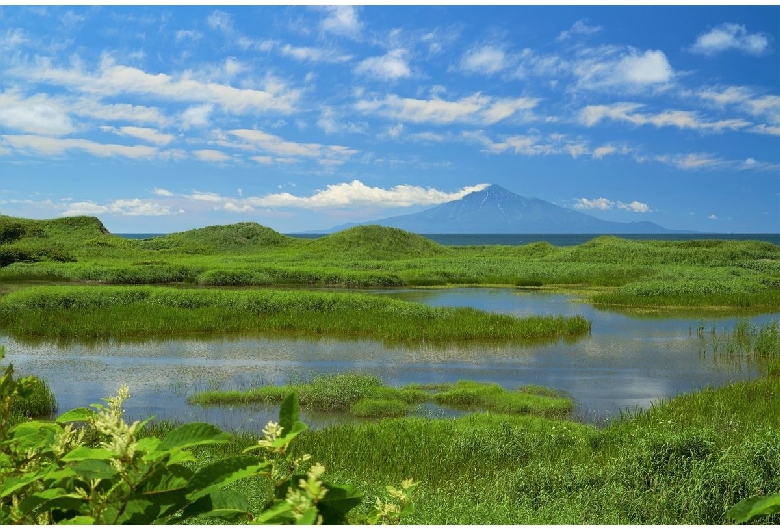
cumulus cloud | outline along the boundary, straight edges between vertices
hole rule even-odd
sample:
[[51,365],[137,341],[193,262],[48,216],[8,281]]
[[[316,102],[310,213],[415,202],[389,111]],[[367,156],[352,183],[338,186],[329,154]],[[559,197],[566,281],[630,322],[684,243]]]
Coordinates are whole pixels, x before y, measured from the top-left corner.
[[647,87],[659,87],[671,82],[674,78],[674,72],[664,53],[659,50],[647,50],[643,52],[634,48],[629,48],[627,52],[620,52],[617,48],[609,47],[600,49],[587,49],[580,52],[580,57],[567,66],[578,79],[577,84],[578,88],[593,89],[602,89],[614,87],[637,90]]
[[409,185],[399,185],[389,189],[367,186],[357,179],[351,182],[330,185],[324,190],[320,190],[307,197],[295,196],[288,193],[272,194],[267,196],[244,199],[253,206],[276,207],[328,208],[375,205],[380,205],[384,207],[404,207],[422,205],[434,205],[459,199],[470,193],[484,189],[487,184],[465,187],[458,191],[449,193],[431,188]]
[[608,210],[612,209],[615,203],[608,199],[601,197],[602,198],[592,199],[583,198],[575,199],[575,203],[574,208],[588,210],[593,209],[604,210]]
[[503,50],[489,45],[469,49],[463,56],[460,63],[461,70],[468,73],[473,73],[491,75],[503,70],[507,67],[507,60],[506,55]]
[[464,140],[481,144],[484,152],[499,154],[507,152],[519,155],[536,156],[541,156],[567,154],[575,158],[588,152],[587,144],[577,141],[567,141],[564,135],[553,134],[546,138],[534,135],[517,135],[505,136],[499,141],[495,141],[489,137],[482,131],[469,132],[465,131],[460,134]]
[[690,48],[690,52],[711,56],[732,49],[751,55],[761,55],[769,49],[769,39],[767,35],[762,33],[749,33],[745,26],[732,23],[724,23],[698,36],[695,42]]
[[387,81],[395,80],[411,76],[411,71],[407,62],[405,59],[406,51],[402,49],[396,49],[389,51],[385,56],[367,58],[360,62],[353,70],[355,73]]
[[322,30],[333,34],[356,38],[359,36],[362,26],[357,14],[356,8],[353,6],[340,5],[327,7],[325,9],[328,14],[321,22],[320,26]]
[[497,99],[477,93],[456,101],[449,101],[435,98],[426,100],[410,98],[402,98],[396,95],[389,95],[381,100],[361,100],[355,106],[360,112],[377,114],[403,122],[447,124],[458,122],[468,122],[484,124],[491,124],[496,123],[516,114],[523,113],[529,114],[540,100],[536,98]]
[[208,125],[210,115],[213,110],[213,105],[209,104],[206,104],[187,108],[181,115],[181,127],[186,130],[192,127],[202,127]]

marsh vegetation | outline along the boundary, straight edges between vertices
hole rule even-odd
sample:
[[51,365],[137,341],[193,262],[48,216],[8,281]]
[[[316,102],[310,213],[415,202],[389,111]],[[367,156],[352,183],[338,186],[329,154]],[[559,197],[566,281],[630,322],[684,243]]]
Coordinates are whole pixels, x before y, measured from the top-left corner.
[[[0,216],[0,329],[15,340],[44,345],[100,341],[110,344],[163,337],[250,336],[370,341],[420,350],[435,344],[469,344],[487,351],[496,343],[551,344],[581,340],[592,332],[592,320],[580,314],[516,315],[459,307],[440,307],[357,291],[366,288],[494,286],[576,294],[590,311],[606,311],[615,321],[619,312],[662,317],[681,314],[772,314],[780,312],[780,247],[759,241],[634,241],[605,235],[573,247],[557,247],[542,242],[519,246],[443,246],[404,231],[363,226],[313,240],[290,238],[253,223],[206,228],[144,240],[129,240],[109,234],[97,219],[84,217],[37,221]],[[293,459],[306,454],[325,465],[330,480],[363,490],[365,501],[350,512],[354,522],[371,513],[374,498],[383,496],[385,485],[415,479],[414,510],[402,519],[408,524],[717,524],[727,522],[727,509],[748,496],[780,491],[779,339],[777,321],[754,323],[746,319],[726,328],[703,324],[689,332],[703,359],[751,367],[751,380],[690,392],[640,410],[625,411],[597,426],[581,422],[570,396],[551,388],[463,378],[441,381],[412,381],[395,386],[368,372],[328,373],[293,381],[201,390],[183,398],[204,407],[276,405],[294,389],[304,411],[334,411],[365,419],[300,433],[288,446]],[[236,433],[229,442],[192,448],[200,465],[237,457],[257,443],[257,433]],[[248,477],[226,489],[239,488],[256,511],[274,494],[271,481]],[[44,383],[14,419],[50,414],[54,396]],[[422,418],[413,411],[428,405],[459,411],[458,417]],[[159,421],[143,428],[162,440],[182,426]]]

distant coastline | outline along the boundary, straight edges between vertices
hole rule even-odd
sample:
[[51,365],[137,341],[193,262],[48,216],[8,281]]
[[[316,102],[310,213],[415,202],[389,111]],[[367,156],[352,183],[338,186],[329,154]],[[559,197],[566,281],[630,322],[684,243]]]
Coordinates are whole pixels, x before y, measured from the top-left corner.
[[[523,245],[535,242],[545,241],[555,246],[573,246],[581,244],[599,236],[599,234],[419,234],[442,245]],[[721,233],[665,233],[663,234],[620,234],[615,237],[636,240],[651,240],[684,241],[698,239],[750,240],[764,241],[780,245],[780,234],[743,234]],[[115,235],[131,239],[143,239],[166,235],[162,233],[119,233]],[[315,239],[323,237],[329,234],[290,233],[286,236],[304,239]]]

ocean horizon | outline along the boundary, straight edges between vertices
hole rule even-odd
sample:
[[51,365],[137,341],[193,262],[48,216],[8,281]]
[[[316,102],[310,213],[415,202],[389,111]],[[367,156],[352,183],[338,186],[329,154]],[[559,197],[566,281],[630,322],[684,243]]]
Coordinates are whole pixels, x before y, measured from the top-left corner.
[[[586,242],[601,235],[614,235],[612,234],[420,234],[421,236],[446,246],[497,245],[519,246],[541,241],[547,242],[554,246],[575,246]],[[762,233],[665,233],[663,234],[613,234],[617,237],[634,240],[654,240],[677,241],[722,239],[721,240],[753,240],[769,242],[780,246],[780,234]],[[115,235],[131,239],[145,239],[167,235],[163,233],[119,233]],[[291,237],[305,239],[317,239],[330,234],[291,233],[283,235]]]

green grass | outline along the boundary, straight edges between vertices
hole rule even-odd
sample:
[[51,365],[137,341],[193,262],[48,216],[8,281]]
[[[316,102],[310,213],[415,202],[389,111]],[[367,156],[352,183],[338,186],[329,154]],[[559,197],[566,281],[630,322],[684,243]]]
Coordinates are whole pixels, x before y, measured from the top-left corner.
[[[405,523],[412,524],[725,524],[725,511],[742,498],[759,493],[780,492],[780,414],[780,378],[765,378],[682,395],[659,403],[644,411],[626,414],[601,428],[570,421],[536,416],[483,412],[452,419],[394,418],[358,424],[338,425],[300,435],[291,448],[294,455],[308,454],[326,466],[328,480],[350,483],[365,492],[366,501],[357,510],[368,511],[375,497],[385,495],[384,487],[410,477],[420,482],[414,498],[415,512]],[[213,450],[222,456],[256,443],[255,436],[239,435],[232,446],[203,449],[197,458],[208,460]],[[265,496],[268,485],[259,481],[249,481],[236,487]],[[442,392],[454,386],[416,386],[418,392]],[[541,394],[549,392],[538,388],[525,389]]]
[[[11,406],[9,421],[11,425],[28,419],[47,418],[51,417],[57,410],[57,405],[56,398],[45,380],[34,377],[28,395],[14,399]],[[13,379],[20,379],[25,376],[17,374]]]
[[573,409],[573,401],[552,389],[537,387],[523,387],[514,391],[508,391],[496,384],[462,381],[452,384],[429,386],[413,384],[400,388],[385,386],[378,377],[353,373],[331,375],[327,374],[318,376],[307,382],[280,386],[263,386],[241,391],[226,391],[214,390],[198,393],[189,398],[189,403],[205,406],[260,403],[280,403],[289,392],[297,389],[301,408],[322,411],[348,411],[357,417],[392,417],[403,416],[411,411],[410,406],[430,402],[453,409],[479,410],[511,414],[531,414],[552,417],[567,417]]
[[518,246],[442,246],[415,234],[396,229],[373,226],[357,227],[316,239],[291,238],[255,223],[214,226],[143,240],[129,240],[109,234],[97,218],[83,217],[38,221],[0,216],[0,282],[39,278],[56,278],[62,281],[125,284],[187,283],[217,286],[271,286],[275,285],[363,287],[474,285],[529,286],[560,289],[607,288],[593,297],[594,303],[611,308],[705,308],[765,310],[780,307],[780,247],[766,242],[718,240],[663,241],[659,240],[635,241],[605,235],[575,247],[556,247],[545,242]]
[[14,291],[0,298],[0,327],[17,337],[56,339],[101,339],[199,333],[260,333],[369,338],[392,341],[447,341],[480,340],[553,341],[562,338],[575,339],[589,332],[591,324],[581,316],[569,317],[542,316],[521,318],[484,312],[468,308],[435,308],[385,297],[353,293],[308,291],[185,289],[162,287],[95,287],[47,286]]

